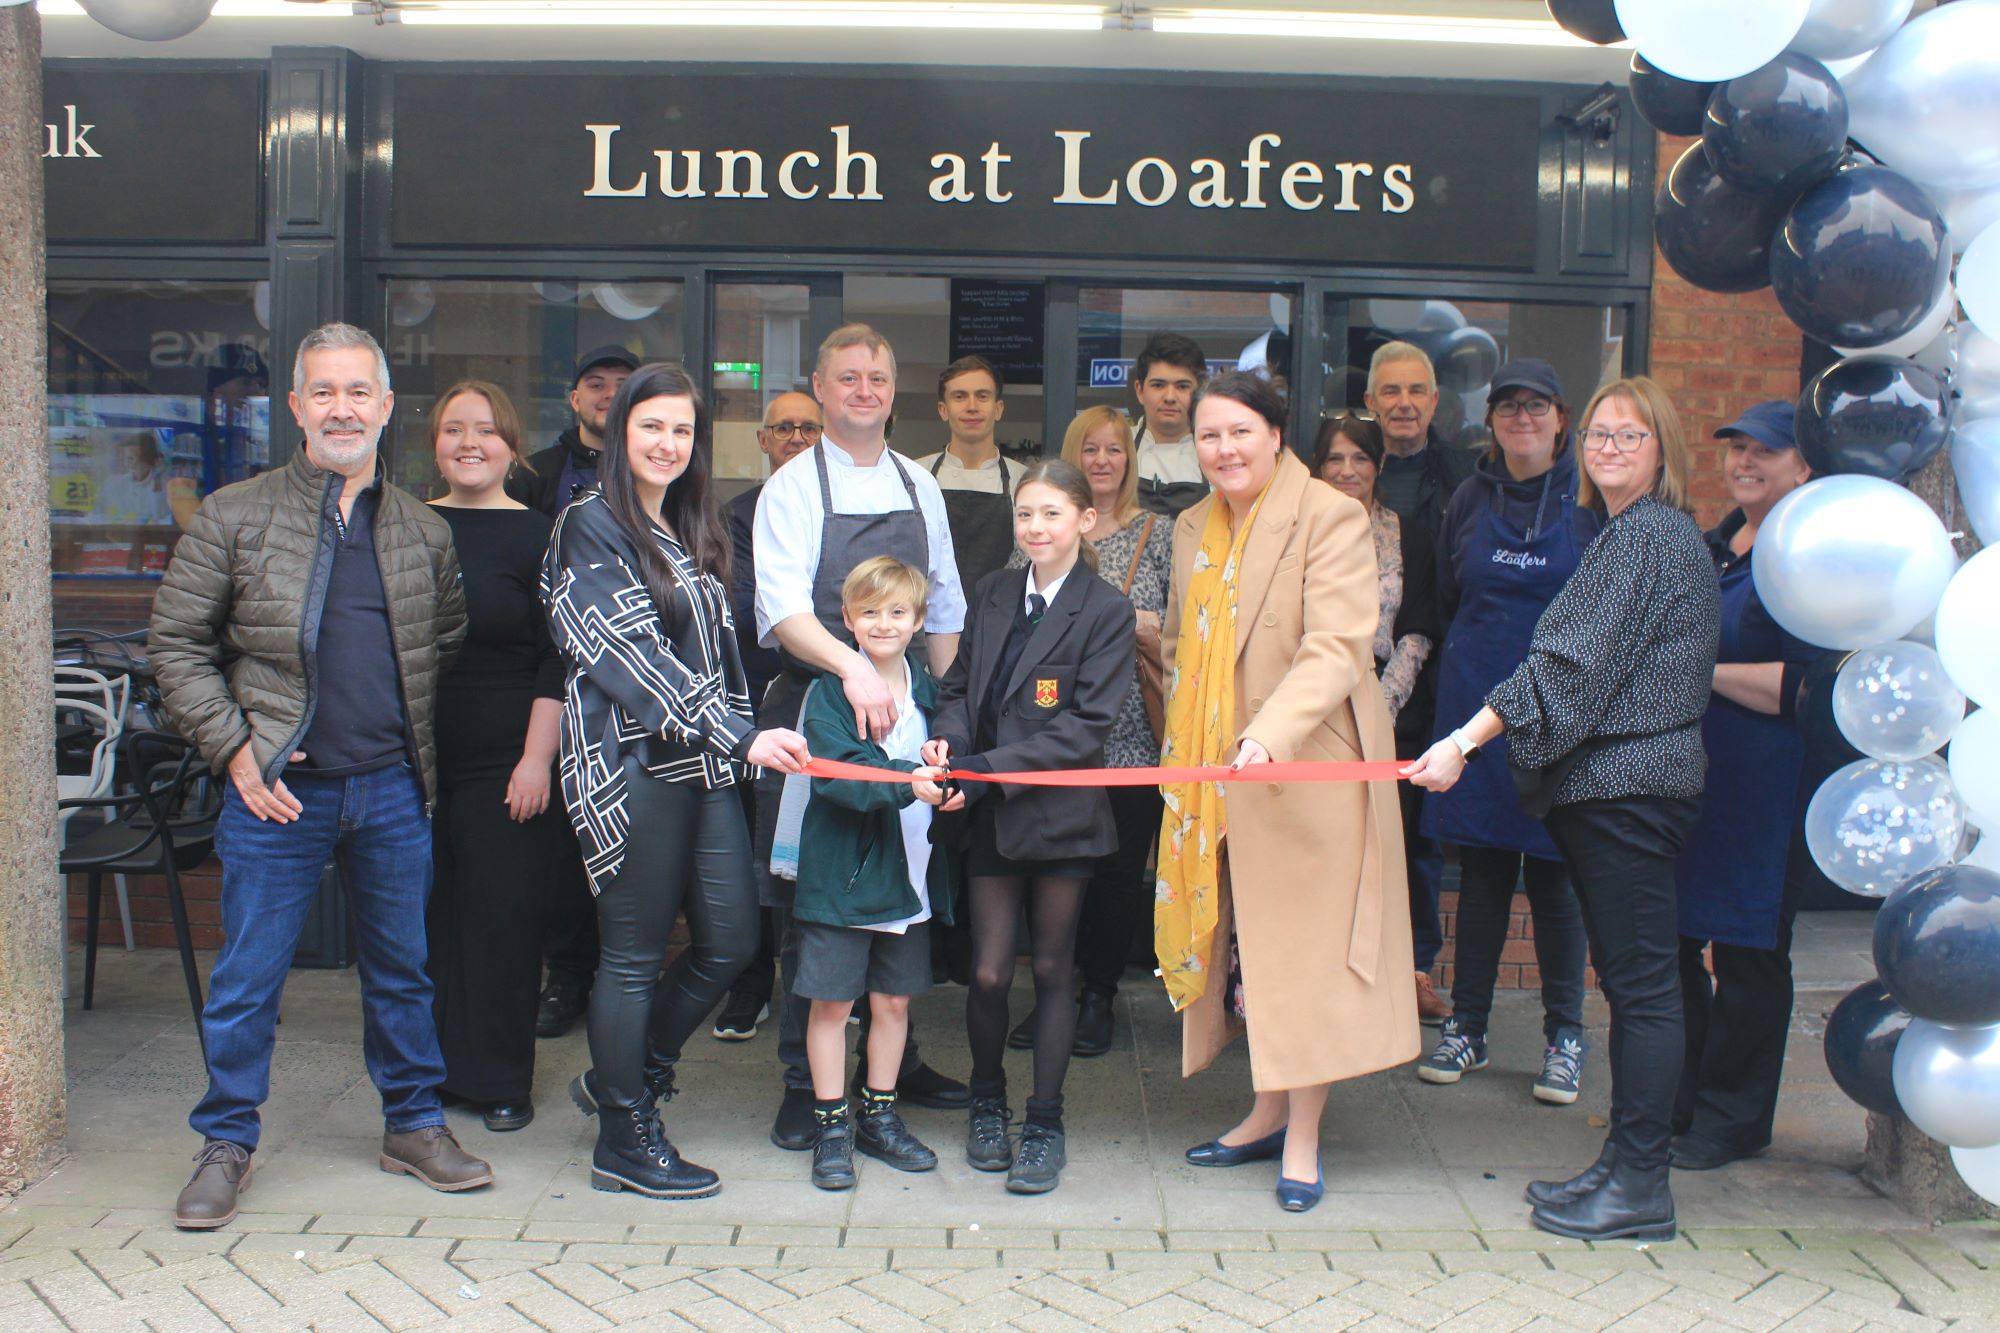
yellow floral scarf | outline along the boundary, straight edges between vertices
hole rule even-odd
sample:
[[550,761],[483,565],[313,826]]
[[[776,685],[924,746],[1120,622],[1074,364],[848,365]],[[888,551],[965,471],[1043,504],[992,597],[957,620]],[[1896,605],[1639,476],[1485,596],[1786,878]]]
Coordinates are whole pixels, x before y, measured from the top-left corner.
[[[1254,527],[1261,496],[1231,540],[1228,506],[1218,497],[1212,506],[1191,569],[1178,635],[1174,671],[1168,683],[1167,715],[1160,762],[1165,766],[1222,764],[1234,738],[1234,684],[1237,575],[1246,538]],[[1165,809],[1158,853],[1155,916],[1156,953],[1169,997],[1178,1012],[1200,997],[1208,986],[1206,967],[1219,914],[1220,847],[1226,830],[1224,790],[1215,783],[1163,786]]]

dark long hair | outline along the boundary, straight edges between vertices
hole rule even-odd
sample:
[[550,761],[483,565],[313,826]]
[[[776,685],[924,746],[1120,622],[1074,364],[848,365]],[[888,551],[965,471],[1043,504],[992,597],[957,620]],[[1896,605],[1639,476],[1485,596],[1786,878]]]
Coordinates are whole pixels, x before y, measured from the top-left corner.
[[678,365],[652,362],[626,378],[607,413],[603,448],[598,469],[599,489],[608,510],[632,540],[639,554],[641,575],[664,621],[670,616],[677,578],[653,534],[655,516],[646,512],[636,489],[628,456],[627,423],[635,406],[657,397],[683,397],[692,400],[695,416],[695,436],[687,467],[667,488],[660,516],[699,568],[728,586],[730,547],[727,531],[712,497],[710,482],[711,455],[710,420],[707,405],[692,378]]
[[1374,420],[1356,415],[1351,412],[1342,412],[1331,416],[1323,417],[1318,428],[1309,465],[1314,477],[1319,477],[1336,438],[1345,438],[1360,449],[1379,470],[1385,455],[1385,444],[1379,424]]
[[[1015,486],[1015,496],[1028,484],[1040,484],[1058,490],[1081,512],[1095,508],[1095,502],[1087,479],[1077,466],[1061,458],[1042,458],[1028,465]],[[1080,558],[1093,573],[1098,569],[1098,555],[1092,543],[1086,539],[1080,543]],[[1137,466],[1134,462],[1128,461],[1128,468]]]

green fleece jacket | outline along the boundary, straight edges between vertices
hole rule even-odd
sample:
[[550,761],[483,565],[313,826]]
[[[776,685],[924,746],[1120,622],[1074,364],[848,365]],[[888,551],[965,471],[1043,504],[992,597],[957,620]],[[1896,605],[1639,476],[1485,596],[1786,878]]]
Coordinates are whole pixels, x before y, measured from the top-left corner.
[[[798,921],[844,927],[861,927],[905,919],[918,911],[919,899],[911,884],[899,813],[916,798],[910,785],[815,778],[801,831],[794,915]],[[910,772],[921,765],[888,758],[881,746],[856,733],[854,716],[837,679],[823,675],[810,687],[801,724],[812,754],[817,758]],[[959,882],[955,855],[942,846],[930,856],[926,883],[934,919],[951,922]],[[916,705],[928,720],[935,708],[936,686],[913,656],[907,660]]]

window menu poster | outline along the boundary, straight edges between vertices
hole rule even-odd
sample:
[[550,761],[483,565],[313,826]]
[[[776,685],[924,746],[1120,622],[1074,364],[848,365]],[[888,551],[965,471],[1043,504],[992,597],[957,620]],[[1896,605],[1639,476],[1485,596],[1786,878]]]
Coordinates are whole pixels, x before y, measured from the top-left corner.
[[1043,283],[984,279],[952,279],[950,286],[949,350],[952,361],[977,354],[995,365],[1008,385],[1040,385],[1043,381],[1044,346],[1043,341],[1045,291]]

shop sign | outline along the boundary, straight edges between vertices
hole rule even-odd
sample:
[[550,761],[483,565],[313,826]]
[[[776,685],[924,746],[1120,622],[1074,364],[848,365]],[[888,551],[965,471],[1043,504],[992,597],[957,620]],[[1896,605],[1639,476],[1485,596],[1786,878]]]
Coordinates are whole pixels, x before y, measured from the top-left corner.
[[753,68],[737,72],[579,74],[553,69],[491,76],[399,66],[393,79],[391,241],[407,246],[631,246],[1090,255],[1232,262],[1270,260],[1531,269],[1534,263],[1540,111],[1536,91],[1461,93],[1344,80],[1151,78],[972,75],[962,71]]

